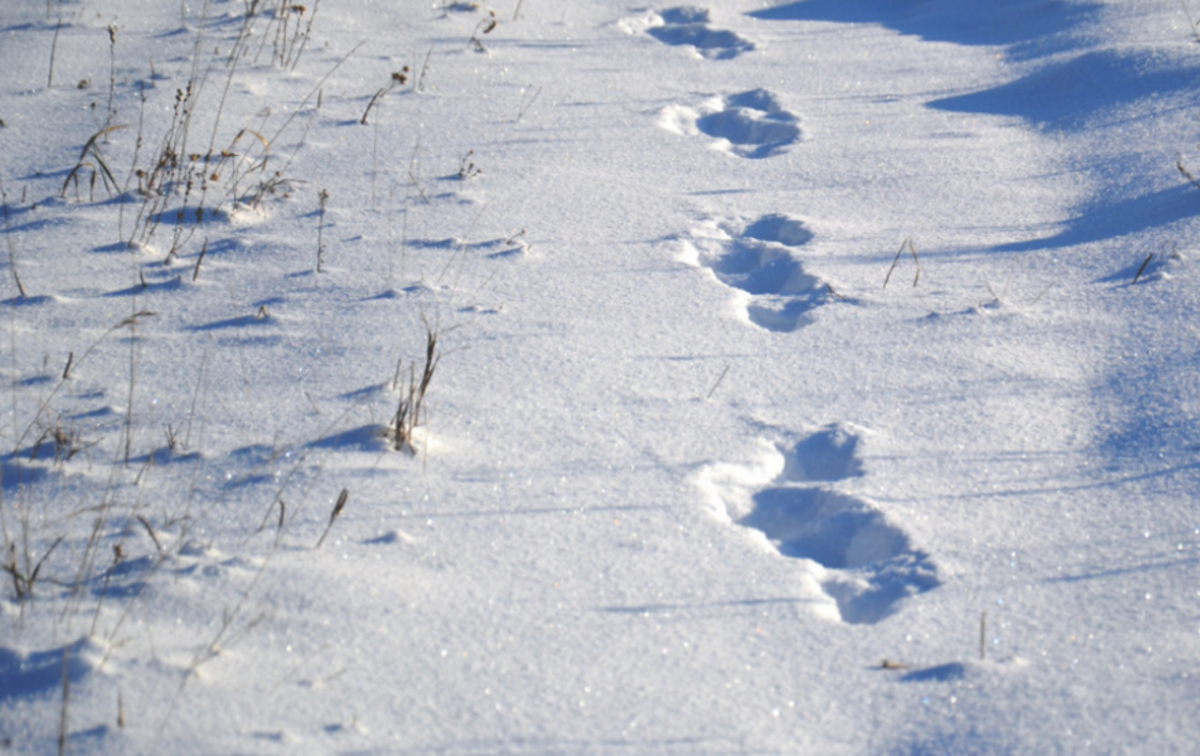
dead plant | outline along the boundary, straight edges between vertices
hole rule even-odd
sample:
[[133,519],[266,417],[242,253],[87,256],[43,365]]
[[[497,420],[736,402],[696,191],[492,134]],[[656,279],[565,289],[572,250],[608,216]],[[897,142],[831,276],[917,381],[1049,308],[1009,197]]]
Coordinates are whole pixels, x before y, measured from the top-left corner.
[[393,447],[396,451],[406,450],[415,455],[416,451],[413,442],[415,428],[421,425],[426,415],[424,404],[426,394],[440,359],[438,348],[438,331],[426,324],[427,339],[423,368],[418,381],[415,362],[411,364],[407,383],[402,383],[400,377],[402,363],[397,364],[396,377],[393,382],[394,387],[400,390],[400,397],[396,413],[393,417],[390,430]]

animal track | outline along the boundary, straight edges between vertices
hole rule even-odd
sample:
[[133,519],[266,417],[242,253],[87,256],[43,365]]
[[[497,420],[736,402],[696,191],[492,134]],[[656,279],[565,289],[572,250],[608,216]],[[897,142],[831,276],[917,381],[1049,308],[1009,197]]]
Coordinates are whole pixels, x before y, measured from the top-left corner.
[[800,141],[802,133],[796,116],[782,107],[777,98],[767,90],[758,89],[731,96],[711,99],[696,109],[675,105],[666,107],[660,114],[658,123],[662,127],[673,132],[688,135],[703,134],[716,140],[714,147],[738,156],[751,159],[762,159],[778,154],[789,145]]
[[647,29],[647,33],[666,44],[675,45],[689,45],[695,48],[698,55],[708,59],[727,60],[754,49],[754,45],[732,31],[713,29],[707,24],[710,20],[708,9],[695,7],[680,7],[661,11],[657,16],[658,24]]
[[782,148],[799,140],[801,133],[796,116],[782,108],[774,96],[765,90],[757,89],[724,99],[721,109],[700,117],[696,123],[697,129],[704,134],[727,142],[729,151],[743,157],[756,159],[768,157],[779,152]]
[[837,603],[843,621],[856,624],[877,622],[891,614],[893,604],[905,596],[937,586],[936,572],[925,553],[913,550],[907,535],[865,500],[813,486],[764,488],[753,496],[753,510],[738,520],[738,524],[760,530],[783,556],[814,560],[826,569],[825,590]]
[[830,425],[790,445],[766,444],[766,454],[754,468],[714,464],[701,473],[699,481],[712,497],[716,515],[732,523],[758,530],[780,555],[815,562],[814,575],[825,595],[835,603],[841,620],[851,624],[876,623],[890,615],[901,598],[939,586],[936,568],[927,554],[915,548],[907,534],[869,501],[812,482],[840,480],[861,474],[861,460],[856,454],[859,436],[844,426]]
[[861,460],[856,453],[860,437],[843,426],[833,424],[809,435],[794,445],[792,449],[784,451],[784,468],[780,477],[793,482],[815,482],[836,481],[863,475]]
[[829,285],[819,278],[806,272],[800,260],[794,256],[793,249],[809,242],[814,236],[801,221],[782,215],[767,215],[742,228],[734,224],[708,223],[693,231],[691,237],[684,241],[683,261],[708,268],[720,282],[749,296],[742,295],[746,319],[755,325],[771,331],[790,332],[807,323],[809,311],[829,299]]

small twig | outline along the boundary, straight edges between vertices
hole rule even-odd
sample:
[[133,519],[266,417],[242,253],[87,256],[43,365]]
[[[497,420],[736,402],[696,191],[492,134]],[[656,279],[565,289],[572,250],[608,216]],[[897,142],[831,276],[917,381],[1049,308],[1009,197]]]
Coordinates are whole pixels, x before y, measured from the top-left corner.
[[914,289],[918,284],[921,273],[921,269],[919,259],[911,238],[908,241],[908,246],[916,267],[916,271],[914,276],[913,285]]
[[916,266],[916,270],[913,282],[914,289],[918,284],[921,273],[919,259],[912,241],[911,236],[902,243],[887,273],[883,287],[886,288],[892,274],[897,266],[900,259],[906,248],[910,252]]
[[66,748],[69,730],[70,692],[69,662],[70,656],[70,645],[64,645],[62,652],[62,701],[58,737],[57,743],[59,756],[63,756],[66,752]]
[[525,92],[522,93],[522,100],[517,119],[517,122],[519,122],[536,100],[543,90],[539,86],[526,101]]
[[202,262],[206,254],[208,240],[206,237],[200,252],[193,271],[192,282],[196,281],[201,267]]
[[58,40],[63,23],[60,9],[58,20],[52,42],[47,83],[47,89],[52,88],[53,84],[53,76],[55,59]]
[[433,48],[430,47],[425,57],[423,65],[414,87],[414,91],[419,92],[423,91],[423,83],[429,69],[429,64]]
[[129,388],[124,423],[124,464],[128,468],[132,451],[132,442],[134,411],[134,400],[136,381],[136,366],[137,346],[138,342],[136,329],[137,325],[136,315],[129,319],[130,334],[129,339],[130,350],[129,355]]
[[325,249],[323,241],[323,235],[324,221],[327,201],[329,197],[328,191],[323,188],[318,194],[319,204],[318,248],[317,253],[316,273],[322,272]]
[[1029,302],[1026,306],[1031,306],[1035,304],[1047,293],[1056,286],[1056,283],[1051,283],[1045,287],[1034,299]]
[[[348,489],[343,488],[331,513],[329,521],[325,530],[320,538],[314,547],[314,550],[320,548],[331,529],[334,523],[343,510],[348,498]],[[282,521],[282,508],[281,510],[281,523]]]
[[497,23],[494,10],[488,10],[488,16],[480,20],[475,29],[469,41],[469,46],[473,46],[476,52],[483,53],[486,49],[480,39],[480,35],[486,35],[493,31],[496,27]]
[[478,167],[472,159],[474,151],[470,150],[462,158],[460,162],[460,168],[457,175],[460,180],[467,180],[475,178],[482,174],[482,169]]
[[722,372],[719,377],[706,396],[706,401],[711,398],[731,368],[733,363],[729,363]]
[[986,634],[987,612],[982,612],[980,620],[980,659],[982,660],[986,659]]
[[887,272],[883,286],[885,289],[890,280],[891,275],[897,266],[906,244],[903,242],[894,258],[892,263]]
[[313,409],[316,414],[322,414],[320,407],[317,404],[309,391],[305,389],[304,394],[308,400]]
[[[63,540],[65,536],[59,536],[51,545],[34,567],[32,571],[27,574],[21,574],[16,565],[16,556],[10,544],[10,564],[4,565],[4,570],[10,573],[14,584],[14,589],[18,598],[33,597],[33,588],[42,567],[45,562]],[[26,568],[28,568],[28,553],[26,557],[27,561]]]
[[256,534],[266,529],[272,512],[276,502],[280,507],[280,511],[277,529],[277,538],[281,535],[286,511],[286,506],[282,498],[278,497],[276,499],[267,510],[259,526],[254,532]]
[[137,515],[136,518],[146,531],[152,540],[160,556],[165,556],[166,553],[161,544],[148,520],[143,515]]
[[1194,186],[1200,189],[1200,183],[1185,167],[1182,162],[1182,158],[1177,158],[1177,170]]
[[395,87],[406,83],[409,70],[408,66],[404,66],[400,72],[392,72],[391,79],[387,85],[379,89],[372,97],[359,123],[363,125],[368,125],[368,116],[371,110],[379,99],[381,98]]
[[[299,50],[295,52],[291,60],[290,69],[294,71],[301,55],[306,47],[307,43],[311,37],[311,31],[312,27],[320,0],[314,0],[312,12],[309,16],[307,26],[301,38]],[[291,50],[295,50],[295,41],[293,38]]]
[[1154,253],[1150,253],[1139,268],[1133,279],[1131,285],[1136,285],[1145,270],[1154,257]]
[[29,588],[31,588],[45,562],[57,547],[64,540],[64,536],[60,535],[51,545],[46,552],[37,563],[33,571],[29,576]]
[[115,25],[108,25],[107,30],[110,41],[110,88],[106,113],[105,127],[110,125],[115,115],[113,105],[115,94],[115,53],[116,33],[117,29]]
[[1186,0],[1181,0],[1181,4],[1187,18],[1194,37],[1195,37],[1195,41],[1200,42],[1200,29],[1194,20],[1186,3]]
[[299,104],[293,106],[292,113],[276,131],[273,136],[266,140],[268,147],[276,141],[289,126],[292,120],[303,111],[305,104],[315,95],[322,91],[323,86],[328,79],[367,41],[363,40],[357,44],[331,67]]
[[15,246],[13,239],[7,193],[4,188],[0,185],[0,201],[2,201],[6,238],[9,254],[9,266],[12,277],[18,291],[19,296],[22,300],[27,296],[26,291],[18,274]]

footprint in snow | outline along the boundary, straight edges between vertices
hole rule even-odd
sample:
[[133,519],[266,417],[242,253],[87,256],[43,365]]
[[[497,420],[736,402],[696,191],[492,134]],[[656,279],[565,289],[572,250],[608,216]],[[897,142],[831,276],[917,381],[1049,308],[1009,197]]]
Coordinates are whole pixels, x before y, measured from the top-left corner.
[[707,9],[687,6],[663,10],[656,14],[652,14],[649,20],[650,25],[645,32],[664,43],[675,46],[692,46],[698,55],[708,59],[727,60],[754,49],[754,45],[732,31],[715,29],[709,25],[710,17]]
[[811,321],[810,311],[833,297],[829,284],[806,271],[794,251],[806,244],[814,237],[802,221],[783,215],[771,214],[748,224],[707,222],[691,232],[690,237],[683,240],[682,261],[711,271],[717,280],[737,292],[738,305],[749,323],[771,331],[791,332]]
[[900,600],[940,585],[936,568],[927,554],[914,546],[908,534],[868,500],[837,491],[832,483],[862,474],[858,434],[843,425],[831,425],[790,444],[764,444],[765,453],[757,465],[746,467],[718,464],[705,469],[698,478],[699,485],[709,492],[717,517],[761,533],[774,550],[786,557],[809,561],[822,592],[836,607],[838,619],[851,624],[877,623],[892,614]]
[[799,141],[802,135],[798,117],[784,108],[776,96],[767,90],[757,89],[731,96],[712,98],[695,109],[678,105],[671,105],[661,111],[658,121],[661,128],[685,135],[703,134],[714,139],[713,147],[737,156],[750,159],[761,159],[777,155],[788,146]]

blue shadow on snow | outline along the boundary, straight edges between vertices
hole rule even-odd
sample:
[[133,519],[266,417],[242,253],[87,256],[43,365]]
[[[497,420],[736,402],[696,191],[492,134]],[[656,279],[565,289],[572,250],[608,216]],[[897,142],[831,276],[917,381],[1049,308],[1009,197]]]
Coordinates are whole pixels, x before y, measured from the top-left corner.
[[826,0],[801,0],[747,14],[762,20],[791,21],[822,21],[842,23],[878,23],[902,34],[919,36],[923,39],[969,45],[997,45],[1014,47],[1011,52],[1020,57],[1032,57],[1052,51],[1041,40],[1071,30],[1094,15],[1101,6],[1091,2],[1073,3],[1060,0],[1008,0],[1004,2],[992,0]]
[[1192,185],[1181,185],[1133,198],[1097,202],[1085,209],[1082,215],[1068,221],[1060,232],[1051,237],[1004,244],[991,248],[999,252],[1018,252],[1056,249],[1111,239],[1172,224],[1200,214],[1200,194]]
[[1084,54],[1067,61],[1045,66],[1021,78],[987,90],[931,101],[928,106],[938,110],[1020,117],[1041,128],[1062,131],[1077,131],[1085,127],[1092,115],[1143,100],[1152,100],[1176,93],[1193,93],[1200,90],[1200,66],[1186,65],[1164,53],[1142,50],[1101,50]]
[[79,682],[91,672],[92,665],[79,655],[89,644],[88,639],[82,639],[68,646],[68,657],[65,672],[63,668],[63,648],[31,653],[26,655],[0,645],[0,699],[28,696],[62,689],[64,674],[73,684]]

